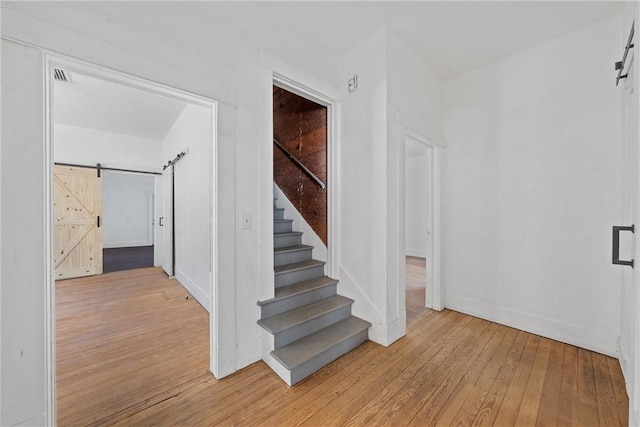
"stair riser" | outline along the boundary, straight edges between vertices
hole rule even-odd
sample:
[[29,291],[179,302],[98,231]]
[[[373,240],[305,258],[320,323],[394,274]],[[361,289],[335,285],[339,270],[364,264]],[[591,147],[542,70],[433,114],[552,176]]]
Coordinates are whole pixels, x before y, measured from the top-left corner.
[[319,330],[348,317],[351,315],[351,304],[349,304],[344,306],[313,319],[278,333],[274,334],[274,349],[280,348],[294,341],[311,334]]
[[312,259],[312,247],[307,249],[297,251],[275,254],[274,255],[274,266],[280,266],[310,260]]
[[283,299],[272,303],[266,304],[261,306],[261,317],[262,319],[280,314],[320,300],[326,298],[336,295],[337,289],[337,283],[329,285]]
[[295,271],[282,273],[275,276],[275,287],[287,286],[296,283],[324,276],[324,265],[319,265],[314,267]]
[[274,233],[289,232],[293,231],[292,230],[292,222],[274,222]]
[[279,220],[284,219],[284,210],[282,209],[283,210],[278,209],[274,209],[274,218],[275,220]]
[[301,245],[302,235],[298,234],[299,235],[294,235],[278,236],[274,235],[274,248],[279,248],[291,246]]
[[319,369],[335,360],[339,357],[347,353],[368,339],[368,330],[364,328],[364,330],[337,345],[330,348],[321,354],[295,368],[291,372],[291,385],[295,384],[313,373]]

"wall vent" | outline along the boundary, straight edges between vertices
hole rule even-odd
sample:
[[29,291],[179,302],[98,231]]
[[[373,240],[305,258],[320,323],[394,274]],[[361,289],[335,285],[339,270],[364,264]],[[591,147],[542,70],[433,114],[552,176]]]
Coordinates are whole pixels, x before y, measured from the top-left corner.
[[67,74],[63,69],[54,67],[53,70],[54,79],[61,82],[70,82],[70,80]]

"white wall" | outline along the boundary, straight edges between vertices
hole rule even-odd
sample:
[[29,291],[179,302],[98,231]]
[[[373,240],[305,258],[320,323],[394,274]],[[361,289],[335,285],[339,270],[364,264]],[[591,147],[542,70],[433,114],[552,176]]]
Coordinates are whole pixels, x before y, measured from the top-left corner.
[[405,133],[410,131],[420,135],[422,139],[443,145],[443,85],[433,70],[416,55],[413,51],[394,31],[390,30],[387,35],[388,45],[389,101],[387,107],[387,200],[386,204],[387,262],[387,294],[389,319],[396,319],[390,323],[390,337],[395,340],[403,336],[406,330],[405,295],[405,231],[403,210],[404,206],[404,179]]
[[[227,202],[220,207],[216,222],[218,245],[230,250],[218,253],[216,276],[221,283],[234,285],[221,287],[214,301],[216,339],[211,348],[216,358],[210,369],[220,378],[260,358],[260,348],[249,354],[237,352],[237,341],[253,335],[259,340],[258,330],[235,330],[235,312],[255,307],[255,300],[236,302],[235,294],[238,288],[256,289],[256,280],[249,277],[252,269],[235,266],[236,233],[235,222],[236,199],[245,202],[257,199],[257,194],[235,196],[237,169],[255,170],[260,163],[240,159],[240,167],[236,168],[235,90],[224,82],[246,79],[246,73],[231,72],[214,63],[197,69],[201,74],[188,70],[180,53],[155,45],[152,41],[132,40],[105,42],[100,39],[120,36],[106,32],[100,37],[90,37],[7,9],[2,4],[2,35],[41,47],[30,47],[2,40],[2,104],[10,107],[2,108],[2,296],[2,375],[0,387],[2,391],[2,425],[29,424],[42,425],[55,423],[55,401],[49,399],[53,369],[46,349],[52,346],[45,333],[45,282],[50,279],[45,272],[49,262],[45,247],[45,182],[43,166],[45,162],[44,123],[44,48],[79,58],[181,89],[219,100],[216,153],[219,164],[216,178],[218,198]],[[15,176],[30,177],[22,183],[18,192],[6,186],[8,176],[12,183]],[[237,132],[249,144],[256,139],[248,125]],[[250,122],[254,111],[242,109],[243,122]],[[236,287],[236,268],[244,275],[244,280]],[[243,92],[243,99],[251,98],[251,89]]]
[[344,54],[343,75],[359,74],[359,89],[349,94],[344,83],[341,89],[341,120],[339,154],[339,176],[344,185],[340,191],[339,291],[355,300],[353,312],[373,323],[369,333],[369,339],[385,345],[390,344],[405,334],[406,327],[403,268],[405,253],[405,241],[404,217],[400,217],[401,196],[404,192],[404,141],[400,136],[401,127],[413,130],[433,141],[442,143],[443,111],[442,84],[434,72],[390,29],[383,27]]
[[[427,258],[427,241],[429,229],[428,192],[430,187],[429,176],[429,163],[427,160],[427,147],[417,147],[417,149],[423,151],[422,155],[406,158],[405,169],[406,173],[405,188],[405,241],[406,255]],[[407,144],[412,144],[419,146],[420,144],[408,141]]]
[[[209,312],[211,311],[210,296],[210,275],[212,264],[211,259],[210,230],[211,192],[209,179],[212,147],[210,129],[211,131],[212,110],[205,107],[189,104],[184,109],[163,141],[163,155],[167,162],[183,151],[188,150],[187,154],[175,164],[175,185],[174,189],[175,201],[175,276]],[[165,200],[165,207],[170,206],[170,202]]]
[[46,404],[45,388],[51,384],[45,360],[45,321],[46,305],[44,289],[46,259],[44,217],[44,163],[42,109],[44,89],[42,80],[43,60],[39,50],[2,40],[1,132],[2,142],[0,146],[2,163],[0,169],[2,188],[2,238],[0,243],[2,258],[2,303],[0,314],[0,339],[2,343],[1,366],[1,414],[0,425],[6,426],[19,424],[42,425],[55,421],[45,416]]
[[144,246],[153,245],[153,234],[150,225],[152,218],[152,207],[149,202],[154,193],[154,176],[110,171],[103,171],[103,248],[110,248]]
[[[345,143],[338,143],[339,171],[340,181],[350,184],[342,186],[339,195],[339,293],[354,299],[353,313],[373,323],[368,336],[377,342],[386,342],[386,255],[385,227],[386,213],[386,158],[387,128],[386,105],[387,101],[386,28],[382,28],[347,52],[344,57],[343,75],[349,76],[359,73],[359,88],[350,94],[345,85],[341,89],[341,118],[350,117],[350,120],[340,120],[339,139]],[[359,164],[369,165],[365,168],[355,167]]]
[[54,161],[61,162],[94,165],[98,163],[105,167],[121,168],[155,172],[162,171],[162,141],[74,126],[54,123]]
[[615,356],[620,333],[620,308],[619,267],[611,265],[611,226],[620,222],[620,92],[615,86],[613,65],[620,57],[622,42],[620,17],[613,17],[498,62],[451,81],[445,85],[447,146],[443,168],[443,281],[446,286],[446,307]]
[[[37,56],[55,52],[202,96],[217,100],[216,193],[218,204],[216,222],[218,252],[215,261],[217,268],[214,274],[221,286],[213,297],[212,318],[215,341],[212,349],[216,363],[211,368],[220,378],[261,358],[260,329],[255,321],[259,318],[259,307],[255,304],[259,297],[260,249],[266,244],[261,240],[260,227],[241,230],[239,214],[249,213],[255,220],[266,214],[260,211],[261,189],[272,187],[272,178],[260,185],[259,172],[263,164],[257,123],[261,114],[258,81],[260,42],[235,44],[232,39],[203,51],[193,52],[176,38],[176,45],[161,44],[143,26],[135,33],[118,27],[116,22],[76,11],[71,14],[46,9],[38,15],[39,5],[27,12],[7,3],[2,3],[2,36],[22,41],[36,47]],[[316,43],[319,48],[298,51],[286,58],[286,62],[321,80],[326,80],[337,86],[335,58],[329,55]],[[22,301],[30,308],[9,313],[10,324],[20,324],[19,332],[31,338],[35,346],[43,351],[46,342],[42,331],[31,327],[37,324],[23,324],[16,320],[19,312],[27,312],[41,295],[44,278]],[[38,371],[32,370],[21,377],[25,399],[42,406],[44,391],[38,384]],[[32,177],[40,176],[42,162],[21,157],[13,160],[17,169]],[[11,66],[28,68],[40,86],[44,78],[44,68],[19,58]],[[44,129],[42,90],[31,100],[40,107],[38,118],[29,124],[34,129]],[[43,138],[35,138],[26,143],[15,135],[16,146],[27,143],[40,154],[44,149]],[[33,97],[35,85],[17,83],[16,90]],[[39,192],[28,193],[35,203],[42,203],[40,195],[44,193],[44,181],[40,180]],[[34,209],[33,220],[40,224],[45,222],[43,210]],[[42,247],[38,242],[25,240],[32,253]],[[5,206],[17,206],[24,202],[9,198]],[[30,274],[45,266],[44,258],[41,265],[31,266]],[[10,260],[3,251],[3,266]],[[3,351],[14,347],[3,343]],[[5,387],[12,385],[3,378],[2,382]],[[44,353],[35,363],[43,363]]]
[[398,123],[422,135],[435,144],[444,145],[443,137],[444,131],[443,84],[431,67],[422,60],[393,30],[389,29],[387,33],[387,41],[388,45],[387,54],[388,82],[388,119],[390,123],[388,131],[391,149],[402,142],[396,140],[397,136],[396,124]]

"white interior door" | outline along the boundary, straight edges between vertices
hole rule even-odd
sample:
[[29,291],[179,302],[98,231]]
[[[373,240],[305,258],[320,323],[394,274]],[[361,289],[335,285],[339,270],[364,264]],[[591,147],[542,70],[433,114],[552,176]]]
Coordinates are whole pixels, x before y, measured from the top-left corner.
[[426,180],[425,184],[426,200],[426,258],[426,275],[425,298],[426,305],[430,307],[432,306],[429,300],[432,296],[428,294],[433,288],[433,264],[433,205],[433,148],[425,146],[425,160],[424,165],[426,169]]
[[164,234],[164,177],[156,175],[154,181],[154,216],[153,220],[154,238],[154,267],[162,267],[164,260],[164,247],[163,243],[164,239],[163,232]]
[[[632,213],[636,231],[634,235],[632,251],[635,260],[639,262],[640,232],[638,228],[640,224],[640,144],[638,130],[639,125],[638,94],[636,87],[637,75],[637,66],[635,66],[635,55],[631,52],[629,59],[628,79],[625,79],[624,96],[628,105],[628,126],[627,135],[633,148],[633,160]],[[637,270],[640,266],[639,264],[632,270],[631,291],[631,309],[629,315],[630,329],[633,339],[632,354],[631,358],[632,362],[633,380],[627,382],[633,390],[629,390],[629,407],[635,423],[640,422],[640,299],[640,275]]]
[[174,277],[173,264],[173,181],[172,183],[173,164],[163,171],[163,211],[162,220],[163,250],[162,265],[163,269],[170,277]]
[[635,225],[635,234],[625,233],[620,236],[620,258],[625,260],[631,258],[635,261],[634,269],[627,266],[622,267],[622,283],[620,361],[629,397],[630,423],[634,425],[640,420],[640,276],[637,271],[640,266],[639,252],[640,244],[640,208],[640,144],[638,140],[638,94],[635,87],[637,69],[632,48],[627,58],[626,72],[629,76],[620,82],[622,93],[622,156],[622,182],[623,200],[621,220],[625,222],[622,226]]

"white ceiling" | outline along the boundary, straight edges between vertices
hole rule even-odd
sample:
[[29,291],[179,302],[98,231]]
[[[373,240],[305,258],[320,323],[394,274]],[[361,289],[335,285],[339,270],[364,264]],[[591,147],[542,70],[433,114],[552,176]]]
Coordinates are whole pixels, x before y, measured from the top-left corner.
[[101,31],[105,34],[118,29],[152,38],[159,43],[205,55],[213,51],[237,44],[265,49],[282,58],[308,51],[338,56],[386,23],[399,34],[445,81],[619,12],[623,2],[611,1],[506,1],[498,2],[474,1],[348,2],[344,1],[324,2],[175,2],[31,2],[9,3],[9,7],[20,10],[48,21],[90,34]]
[[66,70],[71,82],[63,82],[55,81],[54,88],[54,122],[64,124],[157,140],[163,140],[187,104],[177,100],[138,89],[72,72]]

